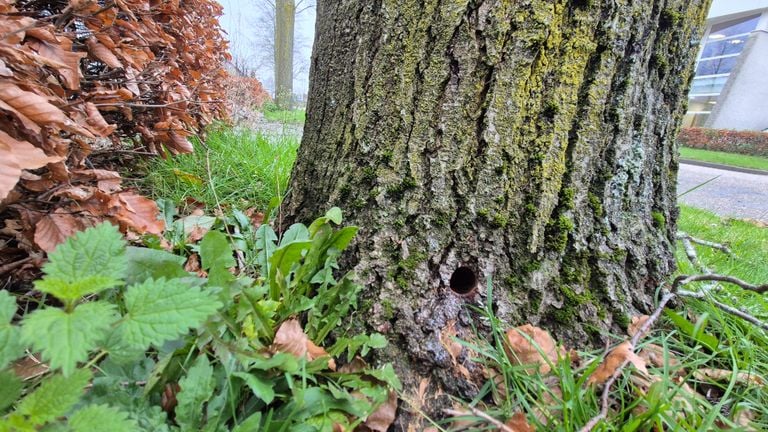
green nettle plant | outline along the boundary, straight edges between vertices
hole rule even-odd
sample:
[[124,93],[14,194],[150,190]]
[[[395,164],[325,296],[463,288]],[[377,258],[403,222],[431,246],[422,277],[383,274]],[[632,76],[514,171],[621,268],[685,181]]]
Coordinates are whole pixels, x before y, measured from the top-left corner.
[[[330,353],[348,352],[347,360],[387,344],[381,334],[343,336],[344,319],[356,306],[356,295],[361,288],[346,275],[336,280],[337,258],[357,232],[357,227],[333,228],[341,223],[341,211],[335,208],[309,226],[295,224],[280,239],[268,224],[262,225],[252,237],[260,277],[234,276],[229,269],[235,266],[230,239],[220,231],[209,231],[195,248],[208,278],[184,271],[185,258],[162,250],[128,247],[115,227],[106,223],[73,236],[49,255],[42,279],[35,282],[35,289],[45,294],[37,307],[28,307],[21,320],[13,320],[18,308],[16,299],[8,291],[0,291],[0,431],[176,431],[330,431],[339,426],[347,430],[356,427],[389,400],[392,391],[401,387],[390,364],[376,369],[360,361],[337,372],[332,358],[320,347],[332,331],[339,333]],[[9,365],[27,353],[36,353],[50,368],[43,376],[20,378]],[[298,344],[316,349],[291,349]]]

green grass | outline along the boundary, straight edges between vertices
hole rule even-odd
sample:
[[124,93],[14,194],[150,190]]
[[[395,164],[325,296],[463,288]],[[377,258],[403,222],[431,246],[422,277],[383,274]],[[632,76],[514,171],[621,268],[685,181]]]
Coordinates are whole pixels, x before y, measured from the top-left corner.
[[189,198],[205,203],[208,208],[214,208],[218,202],[225,207],[243,209],[254,207],[263,210],[274,196],[284,196],[299,143],[296,137],[290,136],[270,137],[251,131],[222,128],[210,131],[204,145],[196,143],[194,153],[164,159],[158,158],[151,160],[143,167],[146,174],[140,185],[145,192],[155,198],[169,199],[180,204]]
[[[686,300],[678,303],[676,312],[694,328],[692,332],[664,317],[656,324],[655,329],[641,341],[641,349],[651,344],[661,347],[667,360],[661,367],[648,365],[652,380],[643,384],[637,372],[630,374],[630,366],[611,389],[609,418],[596,426],[595,431],[639,431],[654,430],[697,431],[725,429],[734,430],[768,430],[768,418],[763,407],[768,406],[768,393],[760,386],[746,385],[743,380],[732,379],[721,382],[704,382],[693,374],[705,368],[721,369],[734,374],[743,372],[768,378],[768,337],[764,331],[718,309],[710,301]],[[521,411],[538,430],[571,432],[578,430],[600,411],[602,387],[592,388],[585,384],[587,377],[603,359],[603,350],[580,352],[580,364],[561,358],[549,375],[527,374],[526,367],[512,364],[505,353],[505,325],[495,318],[490,302],[482,312],[491,325],[493,338],[487,341],[462,342],[475,353],[476,361],[497,372],[495,377],[488,380],[474,399],[466,403],[502,421]],[[705,247],[696,246],[701,262],[715,271],[739,277],[754,283],[768,283],[768,230],[746,222],[720,218],[708,212],[688,207],[681,207],[680,229],[695,237],[728,244],[733,251],[733,257]],[[717,300],[747,311],[768,321],[768,304],[760,295],[725,286],[711,291]],[[732,414],[745,408],[754,414],[752,429],[743,429]],[[687,261],[681,244],[677,256],[681,273],[697,273]],[[474,423],[477,430],[490,430],[488,421],[471,414],[460,419]],[[707,349],[702,333],[716,338],[714,350]],[[616,335],[614,342],[628,340],[628,336]],[[689,285],[685,289],[698,290],[703,284]],[[668,360],[673,357],[679,363],[675,365]],[[444,425],[449,429],[453,419]]]
[[304,123],[306,118],[305,110],[301,109],[294,110],[265,110],[263,113],[265,119],[271,121],[279,122],[283,123],[296,124]]
[[680,152],[681,158],[694,160],[698,161],[715,163],[745,168],[755,169],[768,171],[768,158],[731,153],[681,147]]

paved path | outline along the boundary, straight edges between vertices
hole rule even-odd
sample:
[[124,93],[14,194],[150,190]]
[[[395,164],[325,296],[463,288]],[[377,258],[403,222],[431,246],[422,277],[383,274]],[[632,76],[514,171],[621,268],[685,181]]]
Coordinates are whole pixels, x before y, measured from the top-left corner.
[[716,169],[712,168],[685,164],[681,163],[678,178],[678,194],[682,194],[687,191],[712,179],[714,180],[679,198],[680,202],[691,206],[708,210],[723,216],[755,219],[768,222],[768,176]]

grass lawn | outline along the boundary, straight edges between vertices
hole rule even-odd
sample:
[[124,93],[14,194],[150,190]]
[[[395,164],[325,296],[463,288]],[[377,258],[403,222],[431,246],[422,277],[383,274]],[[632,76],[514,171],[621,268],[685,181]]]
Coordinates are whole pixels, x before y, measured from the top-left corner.
[[680,156],[684,159],[689,159],[698,161],[715,163],[745,168],[756,169],[768,171],[768,158],[723,152],[680,147]]
[[265,110],[263,113],[265,119],[271,121],[294,124],[304,123],[306,117],[305,110],[301,109],[294,110]]
[[144,170],[146,174],[141,184],[142,189],[152,197],[168,199],[178,204],[189,198],[205,203],[208,208],[216,207],[217,201],[225,207],[243,209],[254,207],[264,210],[273,197],[282,197],[285,193],[299,143],[297,138],[292,136],[268,137],[253,131],[239,131],[223,128],[209,132],[205,145],[195,143],[195,153],[166,158],[155,158],[149,160]]

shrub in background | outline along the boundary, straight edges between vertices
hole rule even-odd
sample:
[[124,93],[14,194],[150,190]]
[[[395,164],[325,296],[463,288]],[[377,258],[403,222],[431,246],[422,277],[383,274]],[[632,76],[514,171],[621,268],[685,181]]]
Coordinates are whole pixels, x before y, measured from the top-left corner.
[[768,157],[768,133],[756,131],[742,131],[718,129],[698,128],[683,128],[678,138],[678,143],[685,147],[750,155]]

